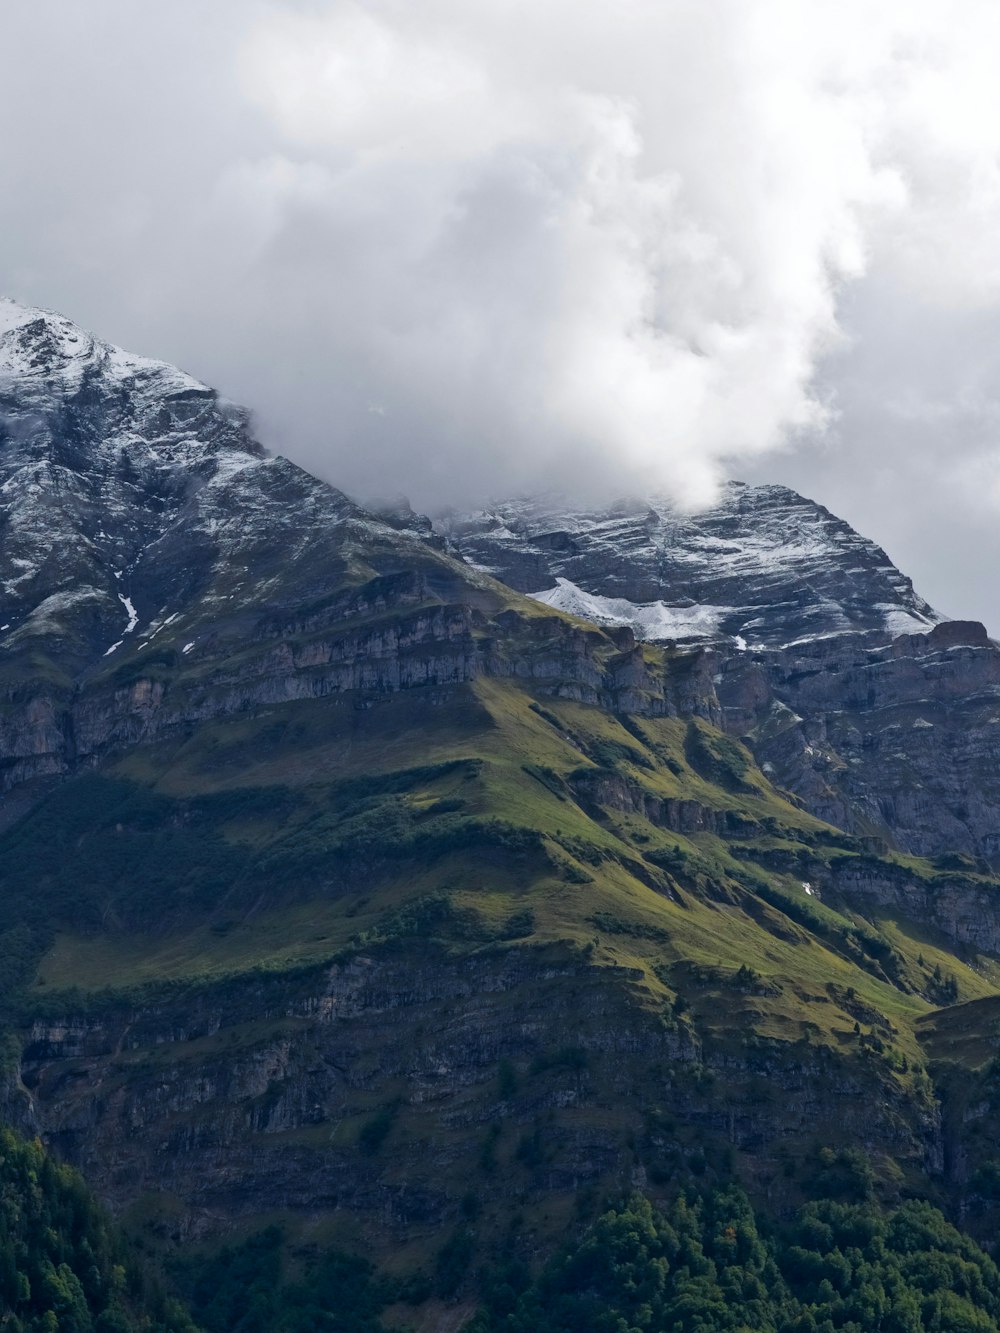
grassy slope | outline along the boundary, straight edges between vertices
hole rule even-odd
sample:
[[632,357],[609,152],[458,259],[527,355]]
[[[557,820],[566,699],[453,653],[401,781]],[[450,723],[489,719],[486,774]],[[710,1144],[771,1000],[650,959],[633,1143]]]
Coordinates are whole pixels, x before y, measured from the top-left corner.
[[[834,998],[847,988],[898,1030],[894,1044],[911,1061],[920,1059],[913,1022],[934,1007],[921,993],[935,965],[955,975],[963,1000],[991,995],[1000,981],[994,961],[955,953],[902,920],[862,920],[856,910],[807,897],[800,881],[747,860],[747,849],[842,847],[833,832],[776,793],[739,747],[723,742],[723,758],[740,769],[706,774],[703,746],[692,760],[691,725],[675,718],[628,724],[596,708],[533,696],[511,682],[487,681],[452,689],[444,707],[420,694],[398,695],[361,713],[346,699],[277,706],[256,716],[207,725],[189,742],[132,752],[105,776],[150,792],[161,801],[148,832],[128,805],[79,831],[78,845],[130,842],[130,854],[97,885],[84,930],[64,919],[38,970],[34,990],[129,988],[160,980],[225,976],[249,967],[283,968],[330,957],[371,934],[408,902],[442,894],[478,922],[472,940],[452,939],[453,949],[470,949],[530,908],[531,926],[517,945],[562,940],[586,950],[593,965],[638,968],[652,1005],[688,992],[700,1024],[721,1034],[739,1028],[789,1040],[803,1035],[840,1048],[855,1038],[853,1013]],[[640,812],[595,806],[579,794],[580,778],[611,775],[658,798],[690,801],[740,818],[739,858],[728,839],[709,832],[682,834],[654,825]],[[196,883],[189,906],[143,896],[151,865],[162,877],[165,858],[168,872]],[[744,964],[759,974],[763,993],[732,999],[732,975]],[[875,957],[853,944],[859,929],[896,955],[892,980]],[[484,857],[474,835],[478,821],[502,821],[501,844]],[[208,831],[223,853],[210,878],[198,860]],[[50,877],[51,901],[67,903],[75,894],[63,868]],[[378,845],[384,828],[407,843],[402,865]],[[44,809],[13,835],[22,848],[44,830]],[[501,846],[510,829],[538,835],[527,850]],[[174,834],[187,823],[195,829],[191,847]],[[718,744],[709,727],[698,723],[697,735]],[[295,855],[304,843],[312,849],[306,865]],[[397,775],[379,789],[378,775]]]

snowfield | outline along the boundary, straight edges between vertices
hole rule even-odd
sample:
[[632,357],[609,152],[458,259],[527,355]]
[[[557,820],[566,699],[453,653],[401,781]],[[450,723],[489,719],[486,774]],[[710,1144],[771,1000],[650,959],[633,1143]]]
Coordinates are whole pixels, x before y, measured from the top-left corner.
[[685,607],[671,606],[661,601],[644,604],[636,604],[624,598],[605,597],[588,593],[567,579],[560,577],[554,589],[528,594],[536,601],[603,626],[630,626],[640,639],[656,641],[715,638],[720,637],[720,622],[724,616],[733,612],[733,608],[692,604]]

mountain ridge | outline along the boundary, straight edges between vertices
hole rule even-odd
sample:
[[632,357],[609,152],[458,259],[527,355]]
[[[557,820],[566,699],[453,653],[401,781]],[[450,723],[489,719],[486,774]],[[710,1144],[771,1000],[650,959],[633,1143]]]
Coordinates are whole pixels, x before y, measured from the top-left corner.
[[716,503],[691,515],[661,499],[621,500],[605,508],[587,510],[554,498],[504,501],[467,515],[444,515],[437,525],[459,551],[478,566],[549,605],[580,614],[588,612],[600,623],[630,624],[642,639],[729,642],[739,648],[791,647],[814,637],[856,632],[925,632],[943,618],[931,609],[880,548],[822,507],[784,486],[728,482]]

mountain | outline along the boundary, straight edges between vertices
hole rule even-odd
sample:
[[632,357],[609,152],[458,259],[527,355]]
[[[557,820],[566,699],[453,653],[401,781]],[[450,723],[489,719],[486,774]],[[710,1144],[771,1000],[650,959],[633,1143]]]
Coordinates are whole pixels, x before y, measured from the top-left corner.
[[[0,578],[4,590],[1,649],[10,704],[0,730],[4,786],[70,770],[111,746],[245,705],[242,689],[281,698],[283,690],[321,693],[351,670],[349,657],[334,658],[313,641],[305,659],[292,662],[275,645],[289,618],[309,637],[356,614],[373,626],[381,606],[410,607],[446,599],[456,579],[465,592],[465,604],[504,605],[505,593],[426,546],[394,531],[285,459],[269,456],[250,436],[245,415],[172,366],[136,358],[97,341],[59,316],[6,303],[0,306]],[[463,621],[410,625],[399,646],[405,667],[388,641],[368,650],[360,672],[376,689],[382,672],[413,670],[422,681],[463,672],[462,652],[472,653],[470,610]],[[179,670],[189,688],[172,713],[160,711],[157,672]],[[211,699],[206,664],[225,660],[229,699]],[[448,663],[436,663],[425,646],[443,642]]]
[[732,481],[713,508],[694,515],[676,511],[667,501],[622,501],[601,510],[583,511],[553,500],[512,500],[468,515],[446,514],[440,528],[471,563],[548,605],[602,624],[626,624],[645,640],[728,642],[742,649],[787,647],[812,638],[855,632],[897,634],[929,631],[940,619],[880,549],[823,508],[783,486],[749,486]]
[[762,767],[820,818],[903,852],[934,856],[962,853],[995,867],[1000,853],[1000,654],[980,624],[945,620],[922,600],[881,549],[820,506],[784,487],[730,484],[715,507],[695,516],[680,514],[663,504],[623,503],[591,513],[550,501],[515,501],[439,522],[452,548],[476,565],[548,605],[603,625],[628,625],[641,640],[703,646],[724,730],[748,743]]
[[[280,1223],[290,1265],[304,1245],[364,1252],[423,1304],[398,1319],[440,1328],[446,1300],[475,1304],[477,1275],[501,1252],[530,1265],[600,1213],[608,1197],[638,1188],[664,1204],[682,1187],[743,1185],[775,1217],[844,1179],[891,1205],[908,1193],[932,1198],[985,1237],[1000,1217],[992,1133],[1000,976],[1000,896],[983,850],[996,812],[989,773],[996,650],[980,629],[937,619],[877,549],[792,492],[731,490],[715,517],[559,521],[550,579],[537,532],[487,542],[478,517],[438,528],[404,513],[374,515],[254,441],[246,416],[182,373],[101,344],[58,315],[1,306],[0,763],[0,1016],[5,1030],[2,1101],[10,1121],[74,1164],[150,1250],[181,1255]],[[731,607],[703,641],[640,640],[633,624],[589,621],[532,597],[566,577],[591,597]],[[939,788],[920,788],[935,761],[967,809],[952,827],[935,811]],[[906,844],[910,831],[939,841],[930,860]],[[865,815],[864,792],[877,782],[879,819]],[[689,545],[686,584],[669,573]],[[534,563],[524,578],[514,568],[522,545]],[[274,1252],[266,1238],[236,1263]]]

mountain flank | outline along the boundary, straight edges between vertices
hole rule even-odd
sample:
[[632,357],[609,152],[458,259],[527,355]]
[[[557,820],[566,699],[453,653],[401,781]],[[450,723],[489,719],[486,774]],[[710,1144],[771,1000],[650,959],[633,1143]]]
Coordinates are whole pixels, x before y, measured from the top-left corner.
[[3,1101],[9,1122],[76,1166],[148,1250],[186,1261],[278,1226],[286,1246],[363,1253],[414,1299],[398,1319],[437,1328],[449,1301],[473,1313],[481,1274],[501,1251],[529,1269],[635,1191],[668,1210],[682,1191],[741,1188],[772,1218],[790,1217],[834,1179],[854,1181],[872,1208],[928,1198],[984,1240],[996,1231],[1000,1162],[991,1139],[1000,977],[995,711],[1000,711],[998,651],[980,627],[941,619],[879,550],[821,509],[781,488],[730,488],[716,512],[682,519],[652,504],[589,516],[522,502],[436,524],[368,511],[255,442],[246,416],[182,373],[103,345],[59,316],[0,303],[0,876],[0,1009],[6,1034]]
[[716,507],[696,516],[678,513],[662,502],[622,502],[606,510],[586,512],[553,501],[513,501],[466,516],[448,515],[438,523],[453,550],[540,601],[605,626],[628,625],[639,639],[701,649],[714,688],[709,706],[714,722],[749,745],[763,769],[818,816],[878,846],[930,857],[959,853],[994,868],[1000,848],[1000,709],[1000,651],[980,624],[947,620],[925,603],[882,550],[821,507],[783,487],[730,484]]

